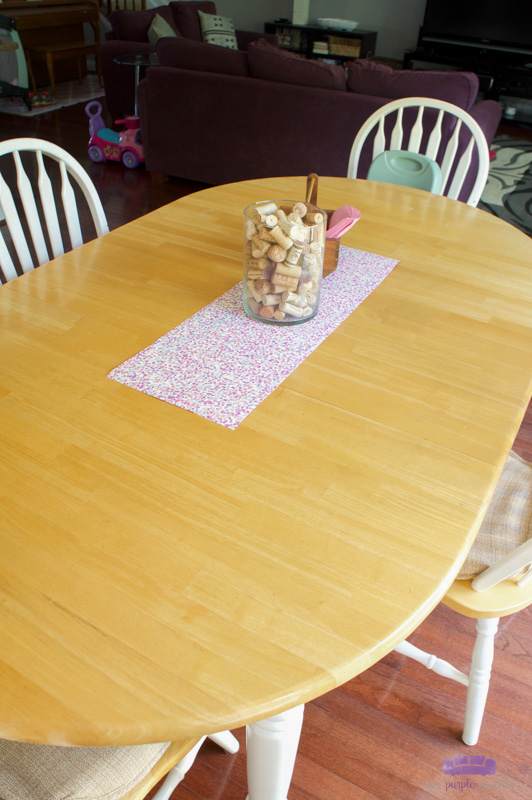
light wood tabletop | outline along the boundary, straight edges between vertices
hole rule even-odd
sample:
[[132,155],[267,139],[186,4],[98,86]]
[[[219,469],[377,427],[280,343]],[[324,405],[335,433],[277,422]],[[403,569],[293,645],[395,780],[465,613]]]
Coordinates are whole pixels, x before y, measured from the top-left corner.
[[422,192],[370,182],[321,178],[318,202],[324,209],[352,203],[363,215],[341,244],[401,260],[380,286],[234,431],[106,378],[111,370],[201,309],[241,279],[243,210],[251,202],[281,198],[304,199],[305,177],[242,182],[210,189],[184,197],[0,288],[1,533],[0,586],[0,737],[53,744],[118,745],[177,739],[232,728],[277,714],[329,691],[372,665],[415,629],[446,591],[470,546],[528,403],[532,387],[532,242],[524,234],[480,210]]

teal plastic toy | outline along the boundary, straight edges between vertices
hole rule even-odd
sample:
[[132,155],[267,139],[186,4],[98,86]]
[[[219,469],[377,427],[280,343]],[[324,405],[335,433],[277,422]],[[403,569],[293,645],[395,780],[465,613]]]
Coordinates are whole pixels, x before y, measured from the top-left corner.
[[417,188],[436,193],[440,191],[442,182],[441,170],[434,160],[425,155],[408,151],[392,150],[383,152],[372,162],[367,176],[367,180],[372,180]]

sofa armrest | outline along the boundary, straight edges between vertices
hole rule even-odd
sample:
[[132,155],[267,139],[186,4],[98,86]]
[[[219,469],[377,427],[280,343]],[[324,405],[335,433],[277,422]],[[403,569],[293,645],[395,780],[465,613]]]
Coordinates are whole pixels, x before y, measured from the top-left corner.
[[237,39],[238,49],[243,50],[247,50],[248,45],[252,42],[262,38],[266,39],[270,43],[274,45],[278,45],[277,35],[273,34],[269,34],[250,31],[236,30],[235,33]]
[[469,110],[470,116],[474,118],[480,126],[485,134],[488,146],[491,146],[493,139],[495,135],[502,116],[502,109],[499,103],[494,100],[482,100],[472,106]]

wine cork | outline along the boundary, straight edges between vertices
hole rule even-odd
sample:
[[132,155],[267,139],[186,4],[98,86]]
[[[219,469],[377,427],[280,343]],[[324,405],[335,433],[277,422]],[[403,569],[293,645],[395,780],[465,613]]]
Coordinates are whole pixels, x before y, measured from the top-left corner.
[[271,229],[271,234],[277,243],[286,250],[288,250],[292,247],[293,243],[292,239],[284,233],[279,225],[277,225]]
[[247,297],[247,304],[252,313],[256,315],[259,315],[260,310],[262,309],[262,304],[256,301],[251,297]]
[[320,212],[314,212],[308,213],[305,217],[305,221],[313,225],[315,224],[319,224],[323,223],[324,219],[324,215]]
[[255,235],[251,242],[252,248],[251,253],[254,258],[259,258],[265,255],[265,254],[269,248],[270,244],[267,240],[261,239]]
[[283,301],[279,305],[279,310],[294,317],[299,318],[303,315],[303,309],[293,304],[287,303]]
[[281,298],[284,303],[293,304],[299,307],[304,307],[307,303],[305,297],[298,294],[292,291],[287,291],[282,294]]
[[278,274],[285,275],[299,279],[301,275],[302,269],[299,265],[292,265],[284,263],[278,263],[275,268],[275,274],[280,275]]
[[286,249],[284,249],[278,244],[272,244],[267,253],[268,258],[276,262],[282,262],[285,260],[287,253]]
[[296,265],[301,257],[303,251],[301,246],[297,245],[294,245],[288,250],[286,258],[286,262],[292,265]]
[[275,203],[271,202],[271,203],[266,204],[255,208],[255,212],[262,216],[273,214],[277,211],[277,207]]
[[279,304],[281,298],[281,294],[268,294],[261,296],[261,301],[264,306],[270,306]]
[[293,213],[297,214],[299,217],[303,217],[308,214],[307,213],[308,210],[306,205],[302,202],[296,202],[293,207]]
[[276,292],[281,292],[285,290],[296,290],[298,286],[298,277],[290,277],[286,275],[274,274],[271,279],[271,281],[275,288]]
[[262,298],[261,294],[256,291],[254,281],[252,280],[246,280],[246,288],[248,297],[252,297],[255,301],[260,303]]

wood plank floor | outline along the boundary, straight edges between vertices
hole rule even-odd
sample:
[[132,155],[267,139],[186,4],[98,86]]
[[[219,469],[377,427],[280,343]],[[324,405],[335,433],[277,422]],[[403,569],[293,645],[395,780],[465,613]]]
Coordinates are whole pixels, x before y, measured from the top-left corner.
[[[426,798],[467,797],[489,799],[532,798],[532,608],[503,620],[496,641],[496,653],[489,697],[479,744],[471,749],[460,740],[465,688],[428,672],[423,666],[393,653],[349,683],[307,705],[300,747],[289,797],[293,800],[415,800]],[[204,186],[174,179],[162,184],[153,183],[143,170],[128,171],[119,164],[94,165],[87,157],[88,121],[82,104],[29,119],[0,115],[1,137],[35,136],[56,142],[71,152],[88,169],[101,196],[111,229]],[[208,741],[185,781],[174,791],[173,800],[245,800],[245,746],[237,756],[228,756]],[[423,623],[409,640],[462,668],[466,668],[474,639],[474,624],[440,605]],[[496,759],[497,775],[470,779],[468,786],[449,785],[442,771],[443,759],[474,754]],[[532,409],[528,409],[514,447],[519,454],[532,461]],[[529,130],[504,128],[504,133],[530,139]],[[244,746],[244,730],[234,731]]]

